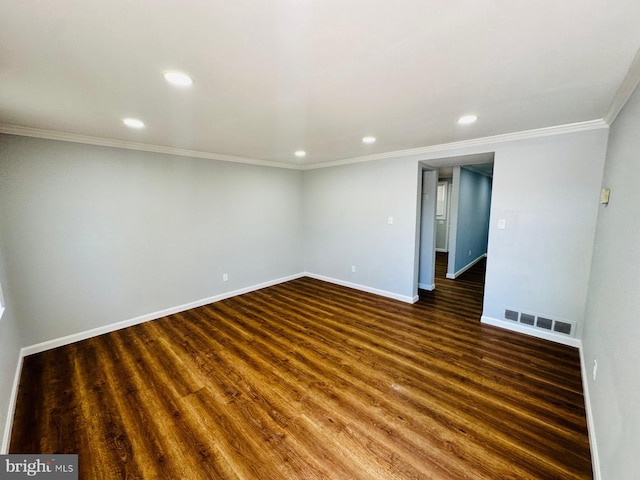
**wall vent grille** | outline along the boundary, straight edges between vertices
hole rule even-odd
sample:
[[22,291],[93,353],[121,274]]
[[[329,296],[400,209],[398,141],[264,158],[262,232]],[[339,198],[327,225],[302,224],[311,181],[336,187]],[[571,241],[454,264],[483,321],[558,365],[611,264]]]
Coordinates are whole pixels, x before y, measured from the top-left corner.
[[536,316],[525,313],[521,313],[520,318],[520,323],[533,326],[535,322],[535,317]]
[[547,330],[552,330],[553,320],[546,318],[542,317],[538,317],[537,319],[536,326]]
[[509,320],[518,321],[518,319],[519,313],[513,310],[506,309],[505,312],[504,317],[505,315],[505,319]]
[[570,323],[556,320],[554,326],[554,331],[560,333],[571,335],[572,331],[572,324]]
[[505,309],[504,316],[505,319],[517,322],[530,327],[545,330],[564,335],[573,336],[575,335],[575,323],[562,320],[553,319],[546,316],[522,312],[511,309]]

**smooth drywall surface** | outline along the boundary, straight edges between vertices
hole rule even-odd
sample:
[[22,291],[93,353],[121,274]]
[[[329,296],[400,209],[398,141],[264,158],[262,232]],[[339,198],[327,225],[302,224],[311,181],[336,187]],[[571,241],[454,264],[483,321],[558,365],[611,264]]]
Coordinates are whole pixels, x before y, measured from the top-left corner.
[[487,249],[491,200],[491,178],[471,171],[461,167],[458,192],[456,242],[454,273],[459,271],[482,256],[487,253]]
[[4,135],[0,137],[0,203],[3,213],[0,224],[8,277],[14,296],[16,318],[20,323],[23,345],[30,345],[122,321],[299,273],[303,270],[301,235],[301,171],[273,168]]
[[438,219],[436,223],[436,251],[446,252],[448,251],[447,238],[446,238],[448,226],[448,217],[446,220],[442,219]]
[[[583,348],[592,416],[595,429],[591,434],[597,445],[602,479],[636,479],[640,477],[640,304],[640,89],[636,91],[611,127],[604,178],[602,187],[611,189],[609,206],[600,205],[583,339]],[[597,378],[593,379],[593,361],[597,361]]]
[[453,175],[450,187],[451,191],[450,200],[451,200],[450,209],[450,226],[449,249],[447,268],[447,278],[455,278],[456,251],[456,246],[458,222],[457,220],[459,196],[461,167],[456,165],[453,169]]
[[[608,128],[443,151],[418,156],[353,164],[305,171],[303,181],[305,266],[307,271],[343,281],[406,296],[414,295],[417,264],[416,252],[417,188],[420,177],[419,162],[435,168],[447,165],[464,164],[469,155],[495,151],[484,307],[483,316],[502,320],[505,306],[576,322],[578,337],[583,320]],[[456,217],[456,166],[451,203],[451,219]],[[449,252],[455,248],[455,225],[451,224]],[[505,230],[498,230],[498,219],[506,219]],[[388,216],[394,216],[395,225],[387,225]]]
[[414,159],[377,161],[304,171],[303,186],[305,252],[306,272],[408,297],[417,295],[417,285],[415,281],[418,198],[420,171],[418,164]]
[[[2,287],[5,308],[0,321],[0,443],[5,447],[9,446],[3,444],[8,441],[7,419],[9,414],[12,392],[18,364],[21,345],[17,326],[14,313],[14,305],[11,299],[11,290],[5,272],[2,246],[0,243],[0,284]],[[4,209],[2,204],[0,204],[0,217],[4,215]],[[1,450],[0,453],[7,453]]]
[[[496,149],[494,168],[490,231],[483,315],[496,319],[504,319],[505,308],[576,322],[578,339],[584,315],[607,137],[607,130],[590,131],[521,141],[502,145]],[[498,229],[499,220],[504,220],[505,229]]]
[[445,219],[438,219],[436,222],[436,236],[435,247],[437,251],[448,251],[448,235],[450,215],[451,189],[451,179],[440,179],[438,183],[442,182],[446,183],[447,193],[446,197],[447,199]]
[[419,287],[428,290],[433,290],[435,283],[435,216],[436,208],[437,172],[432,170],[425,170],[422,175],[421,208],[420,239],[419,280]]

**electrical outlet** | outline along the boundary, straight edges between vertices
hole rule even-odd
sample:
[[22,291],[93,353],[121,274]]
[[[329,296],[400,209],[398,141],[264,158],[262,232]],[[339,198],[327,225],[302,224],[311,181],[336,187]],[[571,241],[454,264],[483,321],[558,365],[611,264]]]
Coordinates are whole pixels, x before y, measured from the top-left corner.
[[596,360],[594,360],[593,365],[593,370],[592,374],[593,376],[593,380],[596,380],[597,374],[598,364]]
[[471,256],[472,254],[472,250],[469,250],[469,251],[468,255]]
[[352,266],[351,269],[351,270],[354,274],[356,271],[356,266]]
[[225,272],[222,276],[223,281],[226,281],[224,282],[228,281],[228,274],[226,273]]

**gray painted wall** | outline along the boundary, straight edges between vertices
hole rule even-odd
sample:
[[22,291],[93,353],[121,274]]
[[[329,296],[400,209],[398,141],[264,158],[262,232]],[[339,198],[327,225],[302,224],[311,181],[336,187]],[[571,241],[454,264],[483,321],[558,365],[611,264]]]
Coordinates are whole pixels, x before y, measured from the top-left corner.
[[447,212],[446,219],[436,221],[436,237],[435,244],[436,250],[441,251],[448,251],[448,244],[447,231],[449,227],[450,215],[451,187],[451,179],[440,179],[439,182],[447,182]]
[[[300,172],[10,136],[0,136],[0,247],[4,253],[9,307],[0,327],[10,350],[2,349],[0,369],[14,370],[16,328],[10,319],[20,320],[23,346],[116,322],[303,271],[303,267],[310,272],[407,297],[416,294],[420,160],[434,167],[449,165],[459,156],[495,151],[494,175],[484,315],[501,319],[505,304],[581,322],[584,311],[608,129],[599,130],[471,147],[409,157],[356,164]],[[507,229],[497,230],[497,219],[506,218]],[[230,273],[229,283],[221,282],[222,272]]]
[[456,193],[458,197],[457,208],[457,218],[454,273],[459,271],[478,258],[487,253],[487,249],[491,200],[491,178],[484,176],[461,167],[459,186]]
[[[1,284],[6,307],[0,321],[0,447],[6,447],[5,442],[8,442],[8,438],[5,438],[5,429],[13,385],[19,358],[19,351],[21,346],[18,328],[14,312],[12,297],[12,291],[10,290],[8,280],[5,274],[3,249],[0,244],[0,283]],[[4,208],[0,202],[0,217],[4,216]],[[4,452],[4,449],[0,449],[0,452]]]
[[449,251],[447,267],[447,278],[455,278],[456,250],[456,246],[458,222],[458,208],[461,170],[461,166],[455,166],[453,169],[453,175],[450,187],[451,191],[450,220],[449,245]]
[[435,283],[435,221],[437,185],[437,172],[433,171],[425,170],[422,175],[422,181],[420,223],[420,245],[419,288],[433,290]]
[[445,220],[437,220],[436,225],[436,247],[437,251],[441,251],[445,252],[449,250],[448,249],[446,234],[448,227],[449,218]]
[[[505,144],[496,149],[494,168],[490,231],[483,316],[503,320],[505,307],[577,322],[578,338],[585,309],[607,136],[607,130],[595,130],[571,134],[546,137]],[[498,230],[498,219],[506,219],[506,229]]]
[[[596,431],[591,433],[598,447],[602,479],[640,479],[640,349],[640,322],[638,314],[640,307],[640,89],[636,91],[611,127],[607,158],[602,187],[612,189],[609,206],[600,206],[593,258],[583,341],[583,348],[591,407]],[[596,381],[591,377],[594,359],[599,364]]]
[[[303,186],[306,271],[340,280],[408,296],[413,294],[416,277],[411,275],[415,249],[416,190],[420,176],[419,161],[436,168],[453,163],[458,156],[464,164],[464,156],[493,151],[495,156],[484,309],[483,316],[501,320],[506,306],[576,322],[579,336],[584,313],[608,130],[598,129],[588,131],[506,142],[403,158],[339,166],[305,171]],[[506,230],[497,230],[499,218],[507,219]],[[397,219],[394,227],[385,223],[391,214]],[[357,265],[357,271],[354,275],[349,268]]]
[[[379,290],[410,298],[417,294],[416,259],[418,188],[421,175],[417,161],[409,159],[377,161],[304,171],[303,188],[305,252],[306,271],[314,274]],[[394,218],[394,224],[388,224],[389,216]],[[353,265],[357,268],[355,273],[350,270]]]
[[[80,332],[302,272],[301,199],[302,172],[293,170],[272,168],[4,135],[0,137],[0,233],[6,265],[13,309],[21,327],[22,347]],[[229,282],[222,282],[222,273],[229,273]]]

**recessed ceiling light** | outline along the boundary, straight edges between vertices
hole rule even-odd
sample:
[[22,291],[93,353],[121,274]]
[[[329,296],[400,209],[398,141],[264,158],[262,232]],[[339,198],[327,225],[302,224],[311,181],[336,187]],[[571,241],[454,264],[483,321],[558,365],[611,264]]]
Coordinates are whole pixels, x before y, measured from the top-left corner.
[[467,115],[460,117],[458,120],[458,124],[464,125],[469,124],[471,124],[477,121],[478,117],[475,115]]
[[362,138],[362,142],[366,144],[371,144],[375,142],[376,140],[376,138],[372,136],[366,136]]
[[145,126],[144,122],[140,120],[132,118],[126,118],[122,120],[124,124],[132,128],[138,128],[136,129],[144,128]]
[[173,85],[183,87],[191,86],[195,81],[188,75],[181,72],[173,71],[163,72],[164,79]]
[[295,152],[295,156],[301,158],[305,156],[306,156],[306,152],[302,150],[299,150]]

